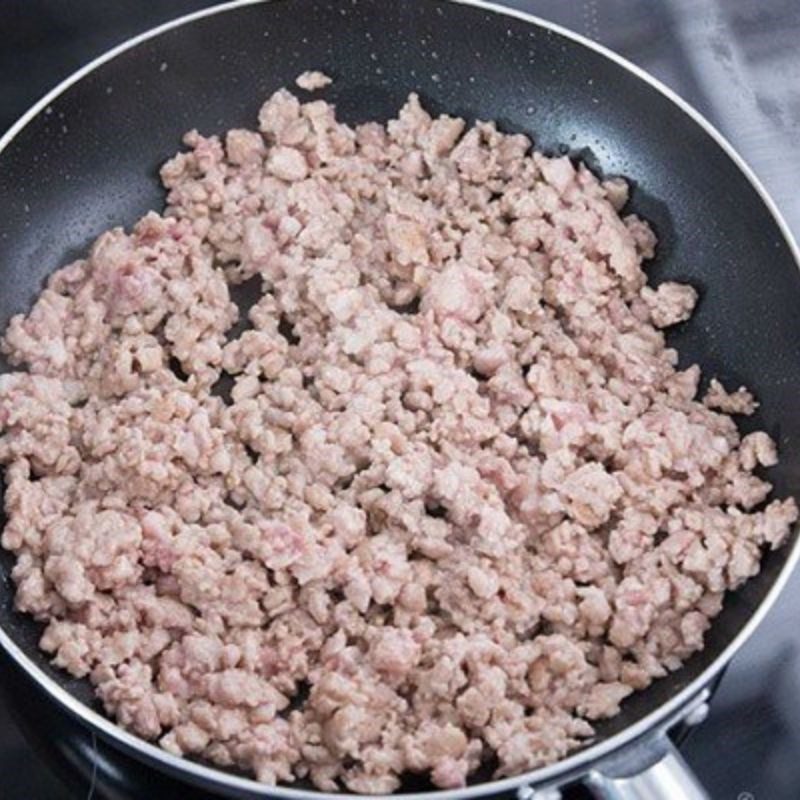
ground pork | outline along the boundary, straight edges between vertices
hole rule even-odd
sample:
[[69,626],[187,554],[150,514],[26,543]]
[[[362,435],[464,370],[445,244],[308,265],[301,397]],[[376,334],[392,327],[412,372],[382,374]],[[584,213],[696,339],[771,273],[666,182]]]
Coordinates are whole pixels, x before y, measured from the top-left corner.
[[[655,237],[645,221],[621,215],[629,190],[622,178],[600,182],[583,164],[531,152],[529,139],[444,116],[433,119],[412,94],[395,120],[349,127],[322,100],[304,104],[282,89],[259,111],[259,130],[186,136],[187,149],[163,165],[167,210],[101,236],[86,257],[54,273],[29,313],[12,318],[1,347],[18,371],[0,376],[0,461],[6,468],[4,547],[15,554],[16,607],[46,624],[40,644],[59,667],[91,680],[106,709],[121,725],[173,752],[249,772],[265,783],[306,778],[321,789],[383,794],[399,788],[404,773],[426,773],[439,788],[461,787],[482,762],[496,761],[498,775],[512,775],[559,759],[592,737],[592,721],[616,714],[624,697],[677,667],[698,648],[724,594],[758,571],[761,552],[781,545],[798,513],[793,499],[765,501],[771,487],[752,470],[776,464],[776,446],[764,432],[741,437],[728,414],[752,412],[755,402],[744,389],[729,395],[715,380],[703,402],[696,398],[700,369],[681,370],[660,329],[690,317],[697,291],[675,282],[649,287],[642,262],[654,254]],[[305,73],[297,82],[308,90],[328,83],[321,73]]]
[[716,378],[712,378],[703,401],[707,407],[719,410],[726,414],[750,415],[754,413],[758,405],[753,396],[746,387],[741,386],[733,392],[728,392]]
[[322,72],[317,70],[307,71],[302,73],[297,77],[295,82],[298,87],[307,91],[314,91],[325,87],[331,84],[332,80],[329,76]]

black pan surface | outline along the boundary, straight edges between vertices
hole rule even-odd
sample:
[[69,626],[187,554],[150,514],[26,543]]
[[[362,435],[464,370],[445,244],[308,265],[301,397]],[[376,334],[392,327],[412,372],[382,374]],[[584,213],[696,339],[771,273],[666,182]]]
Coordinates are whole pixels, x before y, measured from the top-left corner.
[[[781,497],[800,488],[800,316],[800,274],[787,238],[757,188],[711,133],[663,93],[620,63],[550,29],[484,8],[434,0],[340,0],[272,0],[199,18],[144,40],[84,75],[31,119],[0,154],[0,327],[15,313],[27,309],[49,272],[84,252],[94,237],[113,225],[130,225],[148,209],[163,207],[164,196],[157,180],[157,166],[179,148],[182,132],[196,126],[203,134],[254,124],[258,107],[273,90],[292,82],[303,69],[321,68],[336,79],[320,96],[337,104],[339,116],[350,123],[392,117],[412,90],[418,91],[429,110],[497,121],[503,130],[526,132],[546,152],[570,152],[600,173],[626,175],[636,185],[629,208],[652,222],[661,244],[650,270],[653,282],[669,279],[690,281],[703,296],[693,319],[670,334],[684,364],[700,363],[706,376],[716,376],[731,387],[746,383],[762,401],[759,413],[742,427],[763,427],[780,443],[782,461],[769,475]],[[708,635],[706,649],[675,674],[627,700],[622,714],[598,728],[601,740],[636,722],[690,684],[729,644],[759,606],[786,561],[788,548],[766,555],[761,574],[732,596]],[[94,705],[88,686],[50,667],[37,650],[38,626],[13,611],[9,554],[0,555],[0,625],[38,666],[84,703]]]

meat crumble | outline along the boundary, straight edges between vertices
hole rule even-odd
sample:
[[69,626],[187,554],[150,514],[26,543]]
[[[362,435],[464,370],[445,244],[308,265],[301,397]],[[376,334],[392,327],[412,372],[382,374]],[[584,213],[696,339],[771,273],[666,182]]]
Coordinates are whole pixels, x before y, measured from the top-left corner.
[[[233,129],[221,137],[187,133],[185,150],[163,165],[167,209],[100,236],[86,256],[54,273],[29,313],[12,318],[1,347],[18,371],[0,376],[0,460],[6,471],[4,547],[15,554],[16,606],[46,624],[40,647],[71,675],[90,679],[109,714],[127,729],[178,754],[245,771],[268,783],[307,778],[319,789],[389,794],[408,772],[428,774],[436,787],[460,787],[480,764],[493,758],[502,777],[556,761],[592,737],[594,721],[617,714],[625,697],[669,673],[699,648],[725,594],[758,572],[762,550],[781,545],[798,515],[794,499],[767,501],[772,487],[753,471],[777,463],[776,446],[764,432],[740,435],[730,413],[748,413],[755,403],[744,388],[730,394],[716,381],[706,399],[698,398],[699,367],[680,370],[661,329],[688,319],[699,295],[677,282],[650,287],[642,264],[653,257],[657,239],[645,221],[623,211],[629,191],[623,179],[600,180],[583,165],[534,151],[528,138],[448,116],[430,117],[413,93],[393,121],[349,127],[322,100],[303,104],[281,89],[259,110],[259,131]],[[242,286],[259,295],[244,314],[231,299]]]
[[297,77],[295,82],[298,87],[307,91],[315,91],[326,87],[332,83],[332,79],[324,73],[317,70],[303,72]]

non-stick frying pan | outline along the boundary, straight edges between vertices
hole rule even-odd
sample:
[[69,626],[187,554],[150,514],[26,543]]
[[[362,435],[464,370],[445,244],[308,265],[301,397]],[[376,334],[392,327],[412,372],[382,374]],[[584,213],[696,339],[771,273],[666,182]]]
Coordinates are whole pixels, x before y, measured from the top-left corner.
[[[131,223],[164,200],[156,175],[157,165],[177,149],[182,132],[194,126],[207,133],[252,124],[261,101],[307,68],[321,68],[336,79],[324,94],[347,122],[389,118],[414,89],[432,111],[498,121],[504,130],[526,132],[546,151],[573,153],[601,173],[627,175],[635,186],[630,207],[653,224],[661,241],[651,279],[690,281],[703,296],[694,318],[670,335],[685,364],[699,362],[705,373],[735,387],[744,382],[757,393],[762,407],[748,425],[765,429],[780,443],[781,462],[769,475],[781,497],[800,488],[800,315],[798,251],[772,202],[740,158],[706,121],[652,78],[601,47],[534,18],[481,3],[434,0],[274,0],[270,2],[236,2],[191,15],[134,39],[80,71],[33,108],[0,142],[0,325],[29,306],[47,274],[81,252],[104,228]],[[765,613],[799,555],[796,537],[784,549],[766,554],[760,575],[730,596],[708,635],[706,648],[683,668],[626,701],[619,716],[599,726],[594,743],[557,764],[510,780],[492,781],[488,773],[460,792],[435,792],[438,797],[477,796],[517,789],[525,796],[581,779],[601,798],[703,797],[702,791],[685,772],[665,732],[704,699],[704,691]],[[13,610],[9,554],[2,554],[0,645],[49,697],[110,744],[149,765],[216,794],[241,797],[320,797],[320,793],[303,787],[274,788],[173,756],[128,734],[99,714],[88,685],[53,669],[37,648],[38,626]],[[404,791],[430,791],[416,781]]]

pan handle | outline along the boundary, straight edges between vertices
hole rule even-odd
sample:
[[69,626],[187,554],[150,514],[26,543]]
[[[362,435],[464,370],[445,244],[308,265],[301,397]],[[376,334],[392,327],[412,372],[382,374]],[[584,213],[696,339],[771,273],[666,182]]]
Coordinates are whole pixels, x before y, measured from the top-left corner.
[[584,781],[596,800],[711,800],[708,795],[669,737],[664,733],[609,763],[605,763],[592,770]]

